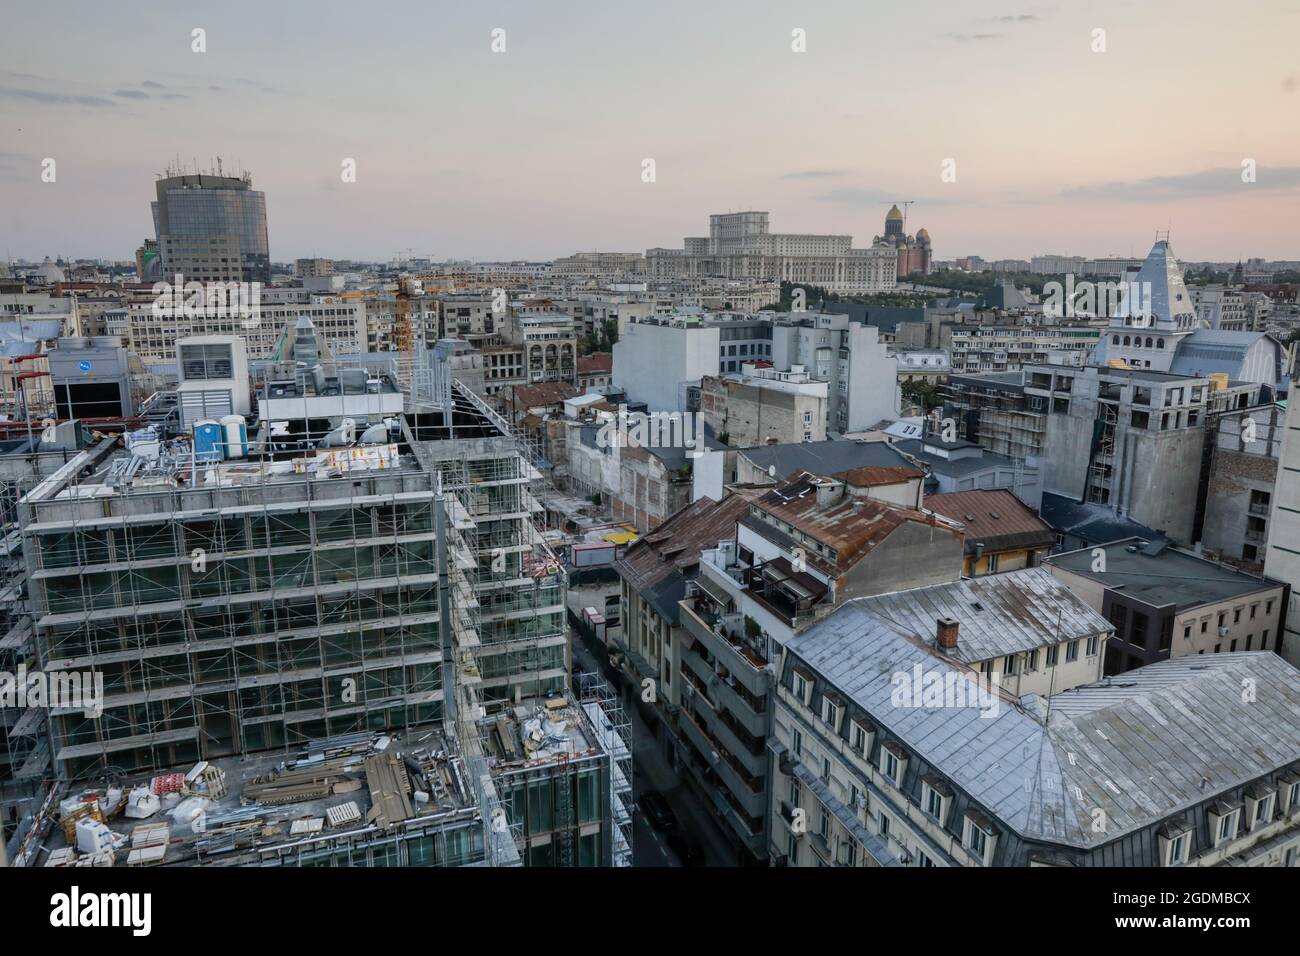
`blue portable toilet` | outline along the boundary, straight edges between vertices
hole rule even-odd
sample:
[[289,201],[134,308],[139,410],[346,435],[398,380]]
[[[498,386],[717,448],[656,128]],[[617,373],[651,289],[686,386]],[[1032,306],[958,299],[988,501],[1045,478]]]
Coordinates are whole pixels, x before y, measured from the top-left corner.
[[193,437],[194,457],[196,461],[219,461],[222,457],[223,431],[219,422],[211,420],[201,420],[195,422],[193,426]]

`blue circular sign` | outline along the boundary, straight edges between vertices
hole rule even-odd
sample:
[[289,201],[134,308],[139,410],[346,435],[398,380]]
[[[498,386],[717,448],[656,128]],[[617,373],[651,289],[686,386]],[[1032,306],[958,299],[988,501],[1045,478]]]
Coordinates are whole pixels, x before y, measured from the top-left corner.
[[79,362],[79,370],[82,372],[89,372],[92,366],[92,362],[88,360],[83,360]]

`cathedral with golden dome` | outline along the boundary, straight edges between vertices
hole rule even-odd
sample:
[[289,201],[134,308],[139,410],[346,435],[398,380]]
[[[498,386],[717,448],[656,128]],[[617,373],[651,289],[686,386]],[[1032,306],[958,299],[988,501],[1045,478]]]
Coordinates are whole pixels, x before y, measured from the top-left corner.
[[895,249],[897,257],[897,277],[902,278],[914,272],[928,273],[931,265],[931,242],[929,232],[924,228],[919,229],[914,236],[906,234],[904,215],[895,203],[886,215],[884,234],[873,237],[873,246],[887,246]]

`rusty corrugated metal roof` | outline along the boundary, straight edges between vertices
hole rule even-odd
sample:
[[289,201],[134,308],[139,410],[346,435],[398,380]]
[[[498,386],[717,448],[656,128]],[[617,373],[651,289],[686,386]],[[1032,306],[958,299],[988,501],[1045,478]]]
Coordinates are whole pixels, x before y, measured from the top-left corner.
[[[959,535],[961,530],[945,518],[873,499],[857,497],[847,494],[823,507],[817,505],[817,485],[830,480],[802,471],[762,496],[756,504],[765,513],[836,551],[834,570],[838,573],[850,569],[862,555],[871,551],[903,523],[914,522],[934,527],[942,526]],[[821,563],[815,554],[807,557],[814,564]]]
[[962,524],[966,531],[966,552],[971,553],[978,542],[984,544],[989,551],[1053,546],[1056,540],[1055,531],[1011,492],[1005,489],[988,489],[929,495],[924,500],[925,507]]

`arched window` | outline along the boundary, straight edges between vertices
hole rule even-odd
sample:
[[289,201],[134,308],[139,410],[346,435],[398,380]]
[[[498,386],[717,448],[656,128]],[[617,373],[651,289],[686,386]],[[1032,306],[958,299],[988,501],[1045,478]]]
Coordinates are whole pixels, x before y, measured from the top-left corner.
[[1157,348],[1162,349],[1165,347],[1165,341],[1162,337],[1157,340]]
[[1120,343],[1120,339],[1118,335],[1112,335],[1112,344],[1118,346]]
[[1149,348],[1153,348],[1153,340],[1151,337],[1147,337],[1145,341],[1145,347]]
[[1129,346],[1131,343],[1129,336],[1125,336],[1123,342],[1123,346]]

